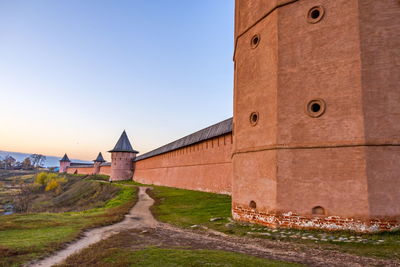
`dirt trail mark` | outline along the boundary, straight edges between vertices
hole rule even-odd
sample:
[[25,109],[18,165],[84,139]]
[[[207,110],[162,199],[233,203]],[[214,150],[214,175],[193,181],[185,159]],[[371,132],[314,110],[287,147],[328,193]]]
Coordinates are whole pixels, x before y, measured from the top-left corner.
[[300,263],[312,266],[400,266],[400,261],[369,258],[340,252],[332,250],[326,250],[315,248],[311,248],[304,244],[274,241],[270,240],[229,236],[219,232],[214,231],[202,232],[178,228],[164,223],[157,222],[152,215],[149,209],[154,202],[146,193],[146,187],[140,187],[139,196],[139,201],[122,222],[109,226],[95,229],[87,232],[84,237],[56,254],[37,263],[31,266],[49,266],[63,262],[69,256],[90,245],[107,238],[115,234],[119,234],[116,238],[127,238],[128,246],[132,247],[133,243],[129,245],[129,240],[135,240],[138,249],[151,245],[170,247],[178,246],[179,247],[185,246],[194,249],[214,249],[242,253],[268,259],[279,260]]
[[159,224],[154,218],[149,209],[155,201],[146,194],[147,187],[139,187],[138,200],[136,205],[130,210],[129,214],[125,215],[125,219],[118,223],[111,225],[90,230],[84,233],[83,237],[67,246],[66,248],[49,257],[28,266],[37,267],[51,266],[62,262],[69,256],[91,245],[120,232],[129,229],[148,227],[155,227]]

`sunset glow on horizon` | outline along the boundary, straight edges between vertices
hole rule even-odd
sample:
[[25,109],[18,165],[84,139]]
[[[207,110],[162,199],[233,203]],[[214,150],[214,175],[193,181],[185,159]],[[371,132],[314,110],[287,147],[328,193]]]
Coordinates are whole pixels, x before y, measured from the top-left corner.
[[233,31],[234,1],[143,1],[88,1],[16,1],[0,1],[0,92],[1,106],[0,150],[28,153],[37,153],[60,157],[66,152],[70,158],[93,160],[101,151],[106,159],[110,160],[109,150],[113,148],[123,130],[127,132],[133,147],[142,153],[146,152],[232,116],[233,80]]

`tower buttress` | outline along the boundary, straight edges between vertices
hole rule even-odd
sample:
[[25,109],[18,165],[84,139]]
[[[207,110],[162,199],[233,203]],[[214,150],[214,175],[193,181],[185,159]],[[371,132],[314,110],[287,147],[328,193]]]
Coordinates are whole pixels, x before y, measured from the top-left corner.
[[[398,1],[386,0],[282,0],[278,1],[254,0],[236,0],[235,33],[234,127],[232,208],[234,219],[257,222],[275,227],[284,226],[369,231],[385,228],[390,229],[400,225],[400,180],[398,176],[400,170],[400,136],[400,74],[400,34],[400,6]],[[339,220],[328,220],[333,216]]]
[[100,170],[101,164],[105,162],[104,158],[103,157],[101,152],[100,151],[96,159],[92,161],[94,162],[94,163],[93,174],[95,174],[96,175],[100,173]]
[[111,165],[111,172],[110,181],[129,180],[133,178],[134,170],[134,160],[139,152],[133,149],[125,130],[124,130],[122,134],[114,148],[110,151],[112,160]]
[[61,160],[60,161],[60,167],[59,172],[62,173],[66,172],[67,171],[67,167],[69,167],[71,163],[71,162],[68,157],[66,153],[65,154]]

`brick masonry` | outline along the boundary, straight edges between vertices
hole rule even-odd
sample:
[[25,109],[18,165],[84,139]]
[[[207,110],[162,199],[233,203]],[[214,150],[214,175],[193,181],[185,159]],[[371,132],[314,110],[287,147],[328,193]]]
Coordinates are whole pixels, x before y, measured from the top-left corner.
[[[236,0],[235,33],[234,126],[232,199],[234,204],[233,213],[236,219],[267,224],[274,226],[335,229],[348,229],[360,231],[369,231],[393,228],[400,224],[400,163],[400,74],[400,52],[400,2],[393,0]],[[312,211],[317,207],[324,209],[324,215],[315,216]],[[309,103],[320,103],[314,113]],[[258,114],[256,124],[251,120],[254,113]],[[249,209],[251,202],[257,208]]]
[[308,229],[342,230],[348,230],[360,232],[370,232],[394,230],[400,227],[398,220],[376,219],[370,219],[370,220],[351,218],[345,218],[338,216],[305,216],[297,214],[293,212],[289,212],[281,214],[275,214],[264,212],[260,212],[255,209],[241,207],[234,204],[234,206],[232,211],[234,220],[256,223],[275,228],[280,227],[285,228]]
[[194,190],[226,194],[231,194],[232,170],[231,154],[232,150],[232,134],[227,134],[169,152],[153,157],[138,161],[136,161],[135,171],[133,179],[142,183],[168,186]]

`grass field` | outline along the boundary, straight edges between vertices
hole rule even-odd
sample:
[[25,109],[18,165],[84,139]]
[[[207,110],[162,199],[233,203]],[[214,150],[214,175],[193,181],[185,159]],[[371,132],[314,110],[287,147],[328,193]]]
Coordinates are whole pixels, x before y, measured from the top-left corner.
[[241,236],[264,238],[276,240],[304,243],[312,246],[339,250],[345,252],[366,256],[370,256],[395,259],[400,259],[400,231],[371,234],[360,234],[352,232],[343,232],[311,231],[287,229],[272,229],[258,225],[243,223],[233,222],[231,218],[231,200],[230,196],[187,190],[165,187],[154,186],[151,195],[156,200],[156,204],[152,208],[152,212],[158,220],[175,225],[180,227],[198,229],[212,229],[229,234]]
[[150,233],[143,234],[140,230],[128,230],[101,241],[80,252],[69,257],[60,267],[75,266],[117,267],[130,266],[152,266],[157,267],[161,266],[166,267],[171,266],[222,266],[227,267],[238,266],[280,266],[284,267],[289,266],[303,266],[301,265],[264,259],[243,254],[210,249],[205,250],[196,248],[192,246],[177,246],[174,237],[168,241],[155,237]]
[[31,212],[59,212],[80,211],[103,206],[109,200],[116,196],[120,189],[116,186],[112,186],[108,183],[103,183],[98,181],[94,181],[92,176],[82,177],[68,175],[68,182],[62,186],[63,188],[61,193],[54,195],[54,192],[40,192],[39,196],[35,198],[29,210]]
[[[183,266],[201,267],[206,266],[218,266],[241,267],[245,266],[250,267],[259,267],[264,266],[273,267],[300,266],[300,265],[275,261],[267,260],[246,255],[237,253],[228,252],[213,250],[195,250],[173,249],[150,248],[134,251],[127,249],[111,248],[93,255],[93,251],[87,251],[90,256],[86,256],[86,260],[77,262],[75,263],[80,264],[88,262],[92,266],[104,266],[111,267],[116,266],[155,267],[164,266],[162,267]],[[78,266],[72,263],[61,265],[62,266]]]
[[[75,239],[86,229],[110,224],[122,220],[124,216],[134,204],[136,201],[136,194],[137,188],[132,186],[126,186],[113,184],[107,186],[118,186],[120,189],[116,196],[108,201],[101,207],[78,212],[17,214],[5,216],[0,216],[0,266],[18,266],[22,263],[50,253],[62,247],[64,243],[69,242]],[[90,184],[94,181],[86,181]]]
[[[147,192],[157,201],[151,209],[157,220],[184,228],[196,229],[200,231],[210,229],[237,236],[255,237],[301,243],[311,247],[317,247],[342,251],[362,255],[396,259],[400,259],[400,231],[372,234],[358,234],[351,232],[306,231],[289,229],[272,229],[258,225],[235,222],[231,219],[231,196],[157,186],[152,186],[153,190]],[[67,242],[74,240],[84,229],[110,224],[121,220],[136,201],[137,183],[130,181],[121,182],[110,184],[103,181],[105,177],[90,177],[98,181],[86,179],[86,183],[101,183],[101,186],[114,186],[121,188],[115,197],[107,201],[100,207],[78,212],[17,214],[6,216],[0,216],[0,266],[17,266],[23,263],[50,253],[60,248]],[[219,266],[243,266],[244,260],[247,266],[293,266],[285,263],[270,261],[241,254],[210,250],[191,249],[176,247],[156,247],[141,245],[140,249],[132,250],[131,246],[134,238],[125,238],[129,247],[119,246],[124,237],[121,235],[105,240],[88,249],[89,253],[81,253],[70,258],[68,263],[63,266],[73,266],[79,262],[86,263],[92,266],[125,266],[129,265],[140,266],[202,266],[206,265]],[[80,191],[72,190],[74,196]]]

